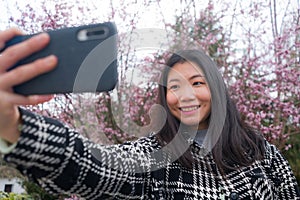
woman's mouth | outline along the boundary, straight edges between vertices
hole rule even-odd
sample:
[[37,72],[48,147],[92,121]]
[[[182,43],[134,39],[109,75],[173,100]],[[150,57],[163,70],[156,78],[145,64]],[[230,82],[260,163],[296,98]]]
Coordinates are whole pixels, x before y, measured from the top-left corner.
[[182,107],[178,108],[183,112],[190,112],[196,110],[201,106],[199,105],[195,106]]

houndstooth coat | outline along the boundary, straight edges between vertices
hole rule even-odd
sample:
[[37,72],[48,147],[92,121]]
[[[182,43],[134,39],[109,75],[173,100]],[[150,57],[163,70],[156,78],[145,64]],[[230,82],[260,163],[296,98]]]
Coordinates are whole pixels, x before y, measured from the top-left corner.
[[201,147],[195,143],[192,144],[192,153],[195,159],[192,169],[186,169],[177,162],[172,162],[169,152],[159,151],[161,148],[154,136],[145,137],[132,142],[127,142],[121,145],[104,146],[92,143],[74,131],[55,120],[40,116],[21,109],[23,123],[21,136],[15,149],[4,157],[7,162],[13,165],[25,175],[45,188],[49,193],[58,194],[79,194],[87,200],[106,199],[161,199],[165,200],[182,199],[190,200],[211,199],[300,199],[299,190],[294,176],[288,163],[273,145],[266,143],[265,159],[255,162],[250,166],[231,172],[224,177],[218,170],[211,154],[200,156]]

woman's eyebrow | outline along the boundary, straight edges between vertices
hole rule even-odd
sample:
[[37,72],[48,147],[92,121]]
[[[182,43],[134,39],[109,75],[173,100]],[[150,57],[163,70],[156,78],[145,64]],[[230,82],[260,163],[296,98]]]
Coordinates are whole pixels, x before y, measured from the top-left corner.
[[[191,80],[196,78],[200,78],[198,77],[202,78],[206,77],[201,74],[197,74],[192,76],[188,79]],[[180,82],[179,78],[173,78],[169,80],[168,79],[168,83],[173,82]]]
[[173,82],[177,82],[181,81],[177,78],[173,78],[169,80],[168,79],[168,83]]
[[202,78],[205,78],[205,76],[201,74],[197,74],[195,75],[194,75],[189,78],[190,80],[196,78],[200,78],[198,77]]

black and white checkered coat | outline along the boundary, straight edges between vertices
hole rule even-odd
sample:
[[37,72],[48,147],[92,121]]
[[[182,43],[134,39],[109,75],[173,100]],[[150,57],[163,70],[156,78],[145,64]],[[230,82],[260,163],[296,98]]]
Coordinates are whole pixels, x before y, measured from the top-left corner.
[[[170,157],[168,153],[159,151],[160,147],[154,136],[147,137],[120,145],[105,146],[93,144],[74,131],[56,121],[21,110],[23,123],[22,134],[16,148],[9,154],[5,155],[5,160],[12,164],[24,174],[31,178],[51,193],[76,193],[88,200],[99,199],[161,199],[165,200],[180,199],[192,200],[209,199],[300,199],[296,181],[288,163],[274,146],[267,143],[265,159],[256,162],[249,166],[230,173],[225,177],[221,176],[211,155],[209,154],[202,158],[199,153],[200,147],[196,144],[192,144],[192,151],[196,161],[192,170],[185,169],[178,162],[170,162]],[[161,152],[154,156],[156,152]]]

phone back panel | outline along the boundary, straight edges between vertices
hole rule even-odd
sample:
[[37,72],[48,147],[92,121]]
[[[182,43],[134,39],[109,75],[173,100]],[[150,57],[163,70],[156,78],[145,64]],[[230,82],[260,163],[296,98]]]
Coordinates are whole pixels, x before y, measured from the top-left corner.
[[[49,45],[43,50],[32,55],[21,61],[14,66],[10,70],[16,67],[33,61],[39,58],[53,54],[58,57],[58,66],[53,70],[37,77],[25,83],[14,87],[15,92],[26,95],[33,94],[47,94],[89,92],[100,92],[113,90],[118,81],[117,58],[117,30],[114,23],[110,22],[104,23],[54,30],[48,32],[51,39]],[[33,35],[26,35],[24,36],[17,36],[6,45],[9,46],[27,39]],[[86,32],[87,30],[91,32]]]

